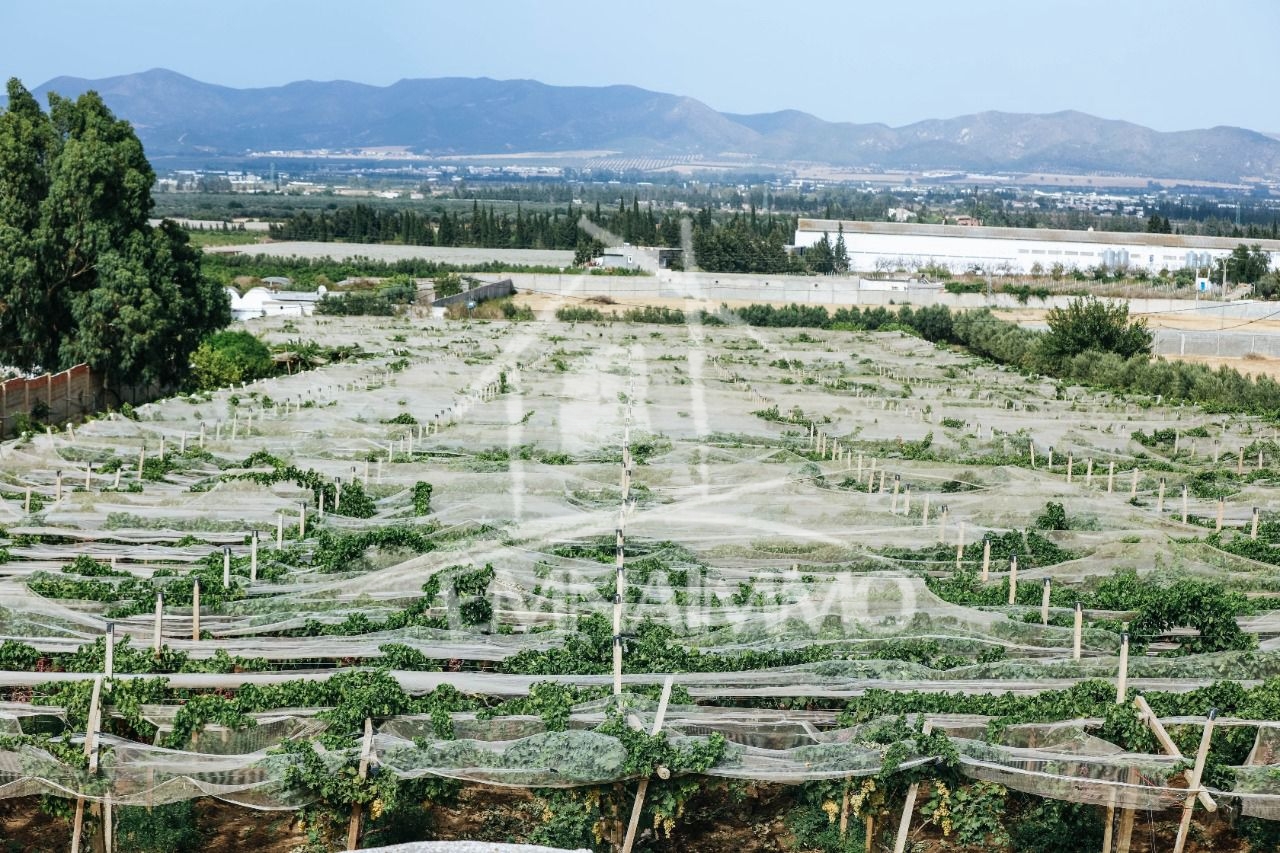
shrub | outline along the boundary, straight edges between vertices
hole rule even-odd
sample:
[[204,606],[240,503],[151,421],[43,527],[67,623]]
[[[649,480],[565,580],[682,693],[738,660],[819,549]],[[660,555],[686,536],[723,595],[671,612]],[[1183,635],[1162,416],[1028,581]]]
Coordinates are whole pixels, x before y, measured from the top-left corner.
[[1046,320],[1049,330],[1040,341],[1040,353],[1049,365],[1058,365],[1082,353],[1093,350],[1114,353],[1124,359],[1151,353],[1152,336],[1144,320],[1130,321],[1127,303],[1112,304],[1092,298],[1074,299],[1066,308],[1054,308],[1047,313]]
[[225,331],[214,334],[202,341],[193,354],[191,360],[193,381],[198,390],[212,390],[236,383],[251,381],[272,374],[274,367],[270,351],[264,343],[247,331]]

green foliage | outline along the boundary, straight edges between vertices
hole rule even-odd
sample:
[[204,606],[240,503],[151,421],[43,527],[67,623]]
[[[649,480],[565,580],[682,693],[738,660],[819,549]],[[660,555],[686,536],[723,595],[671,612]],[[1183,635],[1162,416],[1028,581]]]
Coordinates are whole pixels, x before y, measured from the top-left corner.
[[627,309],[622,316],[623,321],[633,323],[642,323],[676,325],[684,324],[686,320],[685,312],[681,310],[658,306],[643,306],[643,307]]
[[1233,250],[1226,260],[1226,269],[1228,277],[1234,282],[1239,283],[1243,282],[1254,283],[1261,281],[1267,273],[1270,265],[1270,254],[1264,250],[1257,244],[1250,247],[1242,243]]
[[[1121,352],[1136,347],[1136,354],[1126,358],[1095,343],[1073,357],[1046,358],[1040,343],[1045,335],[999,319],[986,309],[951,313],[945,305],[914,309],[907,305],[895,312],[883,307],[863,309],[844,307],[830,314],[824,307],[791,305],[781,309],[766,305],[752,305],[734,309],[721,308],[721,316],[732,316],[754,326],[828,328],[849,331],[873,331],[900,325],[910,328],[930,342],[962,345],[974,354],[1022,370],[1044,372],[1059,379],[1120,393],[1163,397],[1166,403],[1193,402],[1212,412],[1241,412],[1273,417],[1280,411],[1280,384],[1267,377],[1251,378],[1225,366],[1215,370],[1203,365],[1150,359],[1148,348],[1140,345],[1146,333],[1137,323],[1116,331],[1109,343]],[[1083,346],[1091,340],[1072,338],[1067,343]],[[1125,310],[1102,308],[1103,314]]]
[[1067,850],[1096,850],[1101,844],[1103,830],[1100,809],[1090,805],[1022,796],[1018,798],[1022,807],[1016,818],[1009,823],[1011,841],[1014,849],[1022,853],[1060,853]]
[[432,484],[422,481],[418,481],[413,485],[412,496],[412,503],[415,516],[420,516],[429,514],[431,510],[431,501],[433,490]]
[[1063,504],[1056,502],[1047,502],[1044,511],[1037,518],[1035,522],[1036,527],[1043,530],[1065,530],[1069,529],[1068,519]]
[[16,640],[7,639],[0,643],[0,671],[29,671],[34,669],[41,656],[35,648]]
[[1249,612],[1250,608],[1243,594],[1225,589],[1219,584],[1208,581],[1187,578],[1168,584],[1151,583],[1139,593],[1140,615],[1130,625],[1130,632],[1138,642],[1150,641],[1174,627],[1190,627],[1199,631],[1199,636],[1182,642],[1181,649],[1185,654],[1250,649],[1256,645],[1256,637],[1241,630],[1236,617]]
[[1149,354],[1151,350],[1152,335],[1143,319],[1130,322],[1127,302],[1110,303],[1091,298],[1073,299],[1066,308],[1052,308],[1045,317],[1050,330],[1040,340],[1041,355],[1049,365],[1057,365],[1082,353],[1093,351],[1113,353],[1123,359]]
[[164,739],[163,745],[172,749],[188,749],[192,735],[202,730],[207,723],[215,723],[229,728],[238,730],[256,725],[256,721],[237,707],[234,701],[218,694],[205,694],[191,697],[179,708],[174,717],[171,731]]
[[677,745],[668,741],[665,732],[653,735],[630,726],[617,708],[612,708],[607,712],[605,720],[595,731],[617,738],[627,751],[627,759],[621,771],[624,776],[650,777],[660,765],[675,773],[696,773],[704,771],[715,765],[724,756],[726,741],[722,734],[714,733],[704,739],[693,740]]
[[575,306],[562,306],[555,311],[556,319],[562,322],[600,322],[614,319],[611,314],[608,318],[597,309]]
[[360,532],[343,534],[324,529],[320,529],[316,547],[311,558],[311,565],[321,572],[350,571],[370,548],[404,548],[420,554],[432,551],[436,546],[423,529],[403,526],[390,526]]
[[391,280],[379,285],[375,290],[355,290],[339,293],[329,292],[315,304],[316,314],[327,316],[390,316],[399,312],[403,306],[414,302],[417,296],[416,286],[411,281],[407,283]]
[[119,849],[133,851],[137,853],[172,853],[172,851],[201,849],[205,842],[199,826],[194,801],[187,800],[148,808],[136,806],[120,807],[116,810],[115,839]]
[[[837,652],[822,644],[796,649],[768,649],[743,651],[735,654],[720,654],[691,649],[681,645],[670,627],[647,620],[637,626],[634,637],[626,638],[626,653],[623,660],[624,672],[633,673],[660,672],[732,672],[791,665],[827,659]],[[605,674],[611,670],[613,641],[611,624],[607,615],[598,613],[579,617],[576,631],[568,636],[560,647],[544,650],[524,650],[499,664],[502,671],[521,674],[552,675],[569,673],[588,674]]]
[[224,479],[248,480],[264,486],[269,486],[279,482],[293,482],[300,487],[311,491],[317,504],[323,498],[326,511],[338,515],[356,518],[370,518],[377,512],[376,505],[359,480],[353,478],[342,485],[340,502],[338,498],[338,487],[313,469],[304,471],[264,452],[258,452],[247,458],[240,466],[247,469],[268,465],[272,466],[272,471],[248,471],[237,474],[223,474]]
[[845,838],[840,835],[839,815],[846,788],[852,787],[858,790],[857,805],[867,813],[874,813],[876,809],[858,784],[852,781],[828,780],[805,783],[795,787],[794,804],[785,817],[786,826],[795,837],[799,849],[824,853],[861,853],[865,848],[865,824],[858,813],[852,814]]
[[247,331],[222,331],[205,338],[191,355],[192,377],[195,390],[210,391],[272,375],[275,366],[269,348],[259,339]]
[[1001,850],[1010,848],[1010,836],[1004,824],[1005,803],[1008,797],[1008,790],[1001,785],[983,781],[951,787],[944,780],[936,780],[931,785],[929,797],[921,808],[921,814],[942,830],[944,837],[954,837],[955,843],[966,846],[975,846],[983,850]]
[[156,228],[147,223],[153,207],[150,192],[155,176],[129,123],[115,117],[96,93],[88,92],[73,101],[51,93],[46,113],[17,79],[9,80],[7,108],[0,115],[0,258],[0,360],[10,365],[54,370],[85,362],[106,375],[109,385],[175,383],[187,373],[190,355],[204,335],[230,322],[229,300],[219,286],[201,277],[201,256],[178,227],[167,220]]
[[532,844],[552,846],[558,849],[577,850],[590,850],[599,849],[594,828],[605,819],[599,797],[591,798],[586,792],[575,789],[564,790],[550,789],[536,792],[544,802],[544,821],[534,826],[527,840]]

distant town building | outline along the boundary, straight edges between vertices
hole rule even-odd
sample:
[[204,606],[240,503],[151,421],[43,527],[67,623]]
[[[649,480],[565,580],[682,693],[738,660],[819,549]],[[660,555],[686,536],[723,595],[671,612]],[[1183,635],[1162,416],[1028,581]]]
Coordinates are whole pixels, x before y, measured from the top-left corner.
[[795,234],[795,247],[801,250],[842,231],[852,271],[914,272],[930,268],[946,269],[952,273],[1028,274],[1038,271],[1049,273],[1058,264],[1064,272],[1102,266],[1112,270],[1141,269],[1154,273],[1164,269],[1209,268],[1243,242],[1257,245],[1271,256],[1272,267],[1280,266],[1280,240],[1257,240],[1134,232],[1106,232],[905,223],[800,219]]

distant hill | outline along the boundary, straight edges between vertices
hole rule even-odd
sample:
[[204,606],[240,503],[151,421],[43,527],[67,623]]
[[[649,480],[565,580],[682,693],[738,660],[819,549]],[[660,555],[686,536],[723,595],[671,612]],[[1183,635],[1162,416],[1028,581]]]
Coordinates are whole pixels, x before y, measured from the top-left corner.
[[1224,127],[1168,133],[1072,111],[1044,115],[989,112],[892,128],[882,124],[831,123],[796,110],[754,115],[723,114],[694,99],[627,86],[557,87],[533,81],[451,78],[403,80],[384,88],[349,82],[298,82],[272,88],[236,89],[203,83],[170,71],[156,70],[99,80],[59,77],[35,89],[40,99],[51,90],[70,97],[94,88],[117,114],[132,120],[150,155],[239,154],[249,151],[405,146],[419,152],[442,155],[609,149],[636,156],[673,155],[730,156],[772,163],[801,161],[860,167],[940,170],[1096,173],[1229,181],[1249,176],[1280,178],[1280,140],[1248,129]]

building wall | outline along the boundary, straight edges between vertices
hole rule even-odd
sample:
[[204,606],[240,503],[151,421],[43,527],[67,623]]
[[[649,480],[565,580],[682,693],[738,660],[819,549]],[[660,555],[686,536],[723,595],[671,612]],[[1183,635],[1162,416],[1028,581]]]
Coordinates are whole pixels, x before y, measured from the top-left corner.
[[478,303],[492,299],[508,297],[516,291],[510,278],[506,278],[499,281],[481,285],[450,296],[437,298],[432,303],[433,307],[442,309],[454,305],[463,305],[472,300]]
[[29,416],[38,408],[46,408],[48,413],[43,420],[48,423],[53,424],[76,420],[109,407],[127,402],[133,404],[154,399],[160,394],[157,390],[138,387],[129,387],[112,391],[106,390],[102,375],[94,374],[86,364],[80,364],[61,372],[28,379],[16,378],[0,384],[0,438],[7,437],[13,432],[14,422],[19,414]]
[[[942,267],[956,274],[978,269],[992,274],[1029,274],[1038,262],[1045,273],[1060,263],[1067,271],[1105,265],[1113,268],[1142,269],[1154,273],[1164,269],[1207,267],[1229,254],[1238,242],[1252,243],[1257,241],[1209,239],[1201,241],[1170,234],[1169,245],[1152,245],[1150,234],[1089,233],[1087,241],[1058,237],[1065,232],[1053,231],[1054,238],[1018,239],[990,236],[990,232],[1007,231],[1012,229],[974,229],[973,234],[961,233],[969,229],[950,229],[953,233],[939,235],[940,227],[922,228],[922,233],[845,230],[843,235],[852,269],[862,271],[918,270],[928,266]],[[797,248],[813,246],[825,233],[833,245],[839,232],[804,227],[804,222],[794,235]],[[1273,266],[1280,262],[1280,251],[1270,251]],[[1197,242],[1220,245],[1193,245]]]
[[[882,282],[864,282],[859,276],[778,276],[748,274],[685,273],[664,271],[660,275],[623,277],[580,275],[511,274],[517,292],[534,292],[563,297],[566,306],[592,296],[605,296],[623,300],[685,300],[683,308],[713,311],[723,302],[733,305],[760,303],[841,306],[911,306],[946,305],[956,311],[986,307],[1001,309],[1066,307],[1076,296],[1058,295],[1021,302],[1014,294],[996,293],[990,297],[982,293],[953,294],[938,287],[908,287],[904,290],[880,290]],[[1197,316],[1258,319],[1275,314],[1276,303],[1248,300],[1214,302],[1169,298],[1103,300],[1127,303],[1134,314],[1176,311],[1195,306]]]

